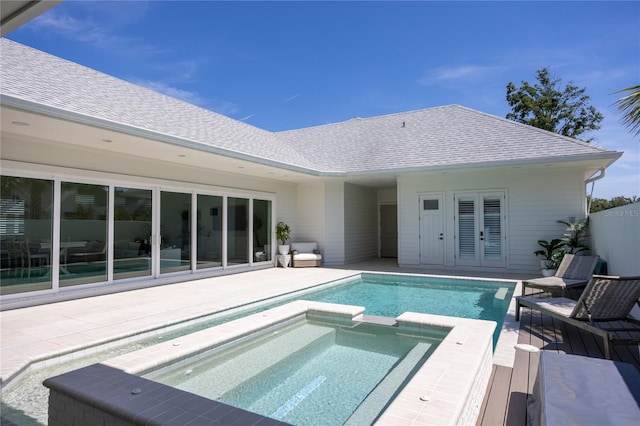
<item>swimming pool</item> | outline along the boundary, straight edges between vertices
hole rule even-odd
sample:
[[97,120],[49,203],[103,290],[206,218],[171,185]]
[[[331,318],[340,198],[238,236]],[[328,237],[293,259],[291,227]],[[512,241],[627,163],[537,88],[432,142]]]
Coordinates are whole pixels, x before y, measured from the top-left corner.
[[219,349],[192,357],[190,361],[175,363],[143,376],[155,381],[278,420],[301,426],[322,425],[341,425],[357,419],[357,424],[371,424],[413,371],[421,366],[442,339],[443,333],[399,327],[331,320],[327,317],[314,317],[312,313],[304,320],[298,320],[280,327],[263,331],[246,342],[225,350]]
[[[282,331],[282,326],[290,321],[315,321],[319,315],[322,323],[339,323],[345,332],[362,327],[355,341],[350,339],[346,351],[353,359],[342,369],[344,360],[327,364],[317,359],[318,347],[298,358],[300,352],[294,347],[304,340],[301,336],[293,336],[291,344],[277,343],[277,350],[269,348],[260,355],[253,356],[261,361],[286,355],[287,361],[278,365],[286,370],[273,374],[281,380],[294,377],[297,381],[279,401],[273,401],[267,396],[267,415],[276,417],[293,412],[311,421],[281,419],[306,425],[379,424],[405,424],[410,417],[415,425],[475,423],[491,373],[494,322],[416,313],[405,313],[396,318],[393,325],[367,324],[380,318],[367,318],[362,307],[299,300],[127,354],[46,380],[45,385],[51,390],[49,409],[59,416],[103,415],[109,418],[135,419],[134,424],[164,424],[170,419],[180,418],[181,422],[253,424],[262,420],[249,409],[258,411],[258,407],[246,406],[237,408],[142,377],[170,365],[189,379],[196,371],[190,362],[205,359],[219,349],[232,349],[259,336],[266,342]],[[268,367],[255,367],[251,360],[243,359],[240,366],[222,373],[219,385],[205,375],[204,386],[221,385],[239,405],[263,398],[255,394],[242,403],[245,382],[259,388],[267,376],[267,384],[259,392],[280,386],[271,380],[273,371]],[[364,389],[367,397],[346,408],[340,419],[332,419],[333,405],[322,404],[304,408],[302,403],[321,390],[331,373],[346,377],[348,382]],[[386,334],[392,335],[398,333],[419,337],[417,343],[399,344],[395,337],[380,346],[375,340]],[[339,399],[354,392],[340,393],[334,385],[324,388]],[[318,363],[322,368],[298,376],[298,372]],[[372,379],[361,372],[371,368],[375,373]],[[349,376],[348,369],[361,368],[359,374]],[[358,381],[363,377],[370,382],[366,387]],[[355,344],[358,339],[366,340],[365,344]]]
[[515,288],[515,282],[461,279],[442,277],[369,273],[362,273],[337,282],[329,288],[316,291],[296,297],[298,299],[353,305],[365,307],[367,314],[394,318],[405,312],[414,312],[495,321],[497,325],[493,340],[495,346],[499,337],[503,322]]
[[[457,297],[448,297],[456,301],[451,305],[461,305],[457,300],[468,299],[482,318],[494,320],[500,325],[504,317],[504,312],[491,319],[484,315],[497,306],[498,299],[508,301],[513,290],[505,290],[516,285],[513,281],[493,281],[478,279],[469,280],[443,277],[418,276],[406,274],[363,273],[339,280],[315,286],[304,291],[289,294],[276,298],[261,300],[258,304],[241,306],[224,311],[213,312],[210,317],[203,317],[189,321],[188,329],[184,328],[184,324],[171,325],[167,330],[157,330],[152,332],[146,342],[129,338],[117,349],[120,355],[146,346],[219,324],[251,313],[260,311],[292,300],[331,297],[332,292],[344,292],[352,283],[354,291],[360,287],[358,280],[381,280],[387,283],[389,287],[402,286],[423,288],[434,287],[437,292],[444,288],[456,291]],[[66,366],[59,361],[51,360],[49,369],[35,371],[16,384],[15,388],[3,396],[3,403],[9,403],[19,411],[40,420],[32,423],[21,421],[17,424],[46,424],[47,391],[41,385],[44,378],[59,374],[110,358],[114,356],[114,341],[105,352],[85,361],[74,356],[74,360]],[[354,292],[355,297],[354,304],[366,307],[366,314],[381,315],[367,300],[368,295],[361,296]],[[464,292],[475,287],[483,288],[489,293],[471,297]],[[445,296],[445,300],[428,309],[440,309],[447,301]],[[403,284],[394,283],[397,277],[402,278]],[[384,298],[390,300],[395,297],[388,296]],[[421,309],[411,307],[415,312]],[[494,336],[494,347],[496,337],[499,330]],[[392,312],[385,315],[395,316]],[[330,288],[334,288],[329,292],[324,292]],[[408,304],[414,300],[405,300]],[[395,298],[399,302],[403,299]]]

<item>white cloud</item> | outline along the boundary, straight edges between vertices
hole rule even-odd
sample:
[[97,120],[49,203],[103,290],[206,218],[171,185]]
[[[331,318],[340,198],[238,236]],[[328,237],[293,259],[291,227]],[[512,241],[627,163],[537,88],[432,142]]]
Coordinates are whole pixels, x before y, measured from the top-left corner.
[[284,103],[289,102],[293,100],[301,95],[301,93],[297,93],[284,99]]
[[425,73],[425,75],[418,80],[421,85],[429,85],[444,82],[448,82],[462,80],[475,80],[494,75],[499,69],[494,66],[464,65],[465,66],[449,67],[440,67]]

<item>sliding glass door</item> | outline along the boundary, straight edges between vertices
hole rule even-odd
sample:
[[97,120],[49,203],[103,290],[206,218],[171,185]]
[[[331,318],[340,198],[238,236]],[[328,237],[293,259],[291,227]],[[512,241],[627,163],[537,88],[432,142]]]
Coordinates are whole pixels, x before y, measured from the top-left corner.
[[2,295],[52,289],[51,263],[53,223],[53,181],[47,180],[8,176],[2,176],[0,196],[0,293]]
[[162,191],[160,198],[160,273],[166,273],[182,271],[187,271],[191,269],[191,194],[186,193],[170,192]]
[[150,276],[152,272],[152,194],[152,190],[117,187],[114,190],[114,215],[113,274],[113,280]]
[[223,209],[223,200],[221,196],[199,195],[197,197],[197,258],[196,269],[203,269],[215,267],[220,267],[222,264],[222,241],[223,231],[222,227]]
[[60,250],[59,285],[62,287],[107,281],[107,247],[108,205],[109,187],[105,185],[97,185],[80,183],[62,182],[61,187],[60,214],[60,233],[59,244]]
[[253,202],[253,244],[254,262],[268,261],[272,260],[272,252],[271,243],[272,237],[271,226],[272,222],[271,209],[271,201],[254,199]]
[[156,186],[116,185],[91,179],[91,182],[74,181],[69,178],[53,177],[49,179],[3,175],[0,181],[0,296],[40,291],[55,291],[76,286],[105,284],[117,281],[158,278],[161,274],[194,272],[209,269],[273,262],[273,201],[248,195],[233,196],[163,190]]
[[247,264],[249,260],[249,238],[248,229],[249,199],[230,197],[227,200],[227,265]]

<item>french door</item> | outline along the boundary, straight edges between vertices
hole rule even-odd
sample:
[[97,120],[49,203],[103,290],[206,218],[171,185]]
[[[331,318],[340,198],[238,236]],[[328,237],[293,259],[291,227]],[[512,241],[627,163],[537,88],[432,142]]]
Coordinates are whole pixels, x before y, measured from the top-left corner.
[[505,192],[477,192],[475,193],[458,193],[454,194],[455,204],[455,217],[456,265],[502,267],[506,266],[506,253],[505,246],[506,242],[505,223]]

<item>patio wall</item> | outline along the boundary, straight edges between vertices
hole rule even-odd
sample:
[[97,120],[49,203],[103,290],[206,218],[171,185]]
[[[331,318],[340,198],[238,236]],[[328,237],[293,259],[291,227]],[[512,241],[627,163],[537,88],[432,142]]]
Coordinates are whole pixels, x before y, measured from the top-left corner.
[[637,258],[640,251],[640,202],[595,213],[590,215],[590,235],[592,251],[607,262],[608,274],[624,276],[640,276],[640,263]]

